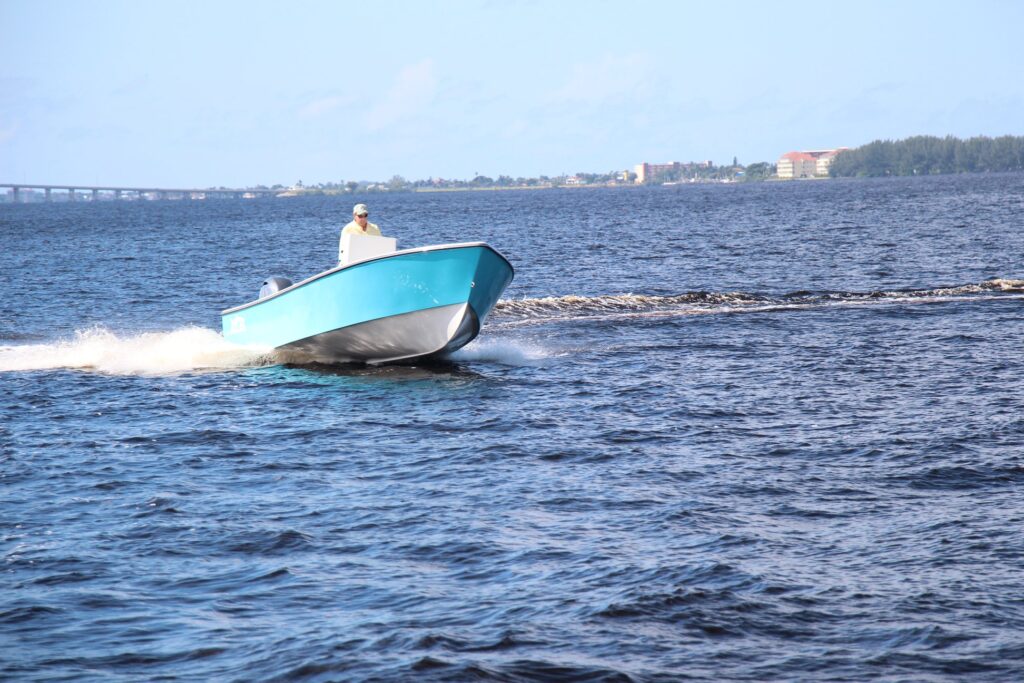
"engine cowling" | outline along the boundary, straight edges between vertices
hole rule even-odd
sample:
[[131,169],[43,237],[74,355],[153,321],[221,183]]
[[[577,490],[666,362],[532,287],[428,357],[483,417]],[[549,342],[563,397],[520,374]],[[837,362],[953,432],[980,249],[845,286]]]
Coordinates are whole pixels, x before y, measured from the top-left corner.
[[283,277],[276,276],[267,278],[262,284],[259,293],[259,299],[265,298],[291,286],[293,284],[290,279]]

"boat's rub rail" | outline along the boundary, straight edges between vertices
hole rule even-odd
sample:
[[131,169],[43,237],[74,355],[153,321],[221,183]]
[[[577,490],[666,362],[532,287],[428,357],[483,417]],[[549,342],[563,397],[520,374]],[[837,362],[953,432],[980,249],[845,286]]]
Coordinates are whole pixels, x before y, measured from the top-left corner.
[[229,314],[265,302],[324,277],[343,270],[360,266],[375,261],[398,257],[409,254],[422,253],[433,251],[474,247],[485,247],[503,259],[512,268],[511,264],[496,250],[485,242],[469,242],[434,245],[405,249],[336,267],[319,273],[279,291],[269,296],[246,303],[235,307],[223,310],[220,315]]

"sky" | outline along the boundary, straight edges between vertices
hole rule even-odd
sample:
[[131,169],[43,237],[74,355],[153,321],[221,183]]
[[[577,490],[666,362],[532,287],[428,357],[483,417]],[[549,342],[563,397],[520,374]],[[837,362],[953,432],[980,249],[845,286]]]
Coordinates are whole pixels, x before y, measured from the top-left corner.
[[644,161],[774,162],[785,151],[831,148],[917,135],[1024,135],[1024,3],[1009,0],[902,2],[709,2],[449,0],[436,2],[232,1],[0,0],[0,183],[229,187],[369,180],[550,175],[622,170]]

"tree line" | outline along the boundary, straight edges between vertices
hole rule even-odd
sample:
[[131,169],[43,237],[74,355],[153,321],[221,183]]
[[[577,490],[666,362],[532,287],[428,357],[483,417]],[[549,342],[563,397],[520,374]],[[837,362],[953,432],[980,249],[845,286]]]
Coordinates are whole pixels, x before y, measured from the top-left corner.
[[1024,170],[1024,137],[1004,136],[993,138],[982,136],[962,140],[956,137],[916,136],[901,140],[877,140],[862,146],[840,152],[833,161],[829,170],[831,177],[921,175]]

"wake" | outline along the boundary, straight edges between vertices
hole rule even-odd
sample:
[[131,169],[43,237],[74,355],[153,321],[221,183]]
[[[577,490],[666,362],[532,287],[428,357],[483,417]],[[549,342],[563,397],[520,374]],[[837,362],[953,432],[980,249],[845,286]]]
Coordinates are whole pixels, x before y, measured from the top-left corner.
[[553,353],[541,346],[521,340],[500,339],[488,338],[483,334],[468,345],[450,354],[448,358],[453,361],[459,362],[463,361],[492,362],[504,365],[515,366],[534,366],[541,365],[553,357]]
[[240,346],[227,341],[217,331],[196,327],[189,327],[169,332],[158,332],[121,336],[102,328],[78,331],[72,339],[43,344],[0,346],[0,372],[58,369],[78,369],[118,375],[164,375],[200,370],[224,370],[269,365],[276,362],[269,349]]
[[[745,292],[690,292],[666,296],[623,294],[588,297],[576,295],[499,301],[480,339],[449,355],[450,360],[524,366],[543,364],[558,354],[535,344],[501,335],[500,330],[524,324],[630,316],[666,316],[779,310],[784,309],[868,305],[878,302],[934,302],[967,299],[1024,298],[1024,280],[994,279],[979,283],[937,288],[857,292],[831,291],[797,291],[775,297]],[[236,345],[224,339],[219,332],[207,328],[187,327],[173,331],[120,335],[100,327],[77,332],[72,339],[40,344],[0,345],[0,372],[70,369],[86,370],[115,375],[167,375],[199,371],[224,371],[296,362],[287,355],[268,348]],[[497,336],[488,335],[488,329],[499,331]]]
[[[119,335],[102,327],[77,332],[72,339],[40,344],[0,346],[0,372],[15,372],[65,369],[89,371],[112,375],[160,376],[202,371],[227,371],[291,363],[304,364],[301,356],[259,347],[241,346],[225,340],[217,331],[198,327],[189,327],[169,332],[155,332],[132,335]],[[551,356],[544,348],[528,342],[497,338],[480,338],[450,355],[448,359],[458,362],[490,362],[513,366],[529,366],[543,364]]]
[[935,301],[990,295],[1024,294],[1024,280],[998,278],[979,283],[924,289],[884,290],[859,292],[843,291],[799,291],[773,296],[744,292],[689,292],[672,295],[619,294],[587,297],[575,295],[522,299],[502,300],[495,306],[494,315],[498,320],[521,321],[533,319],[544,320],[596,316],[612,314],[703,313],[719,311],[724,312],[740,310],[768,310],[782,308],[803,308],[826,305],[845,304],[855,305],[873,301],[898,301],[902,300]]

